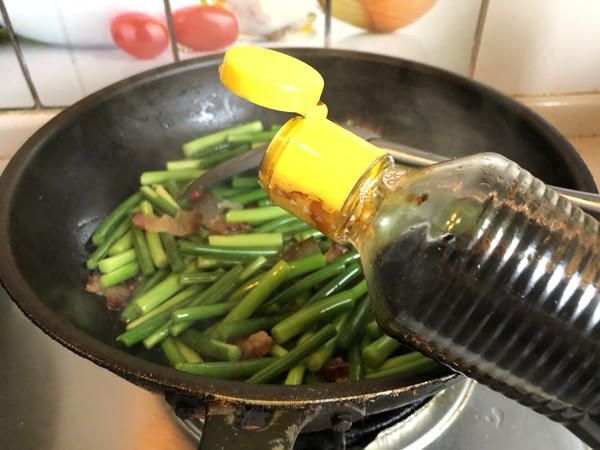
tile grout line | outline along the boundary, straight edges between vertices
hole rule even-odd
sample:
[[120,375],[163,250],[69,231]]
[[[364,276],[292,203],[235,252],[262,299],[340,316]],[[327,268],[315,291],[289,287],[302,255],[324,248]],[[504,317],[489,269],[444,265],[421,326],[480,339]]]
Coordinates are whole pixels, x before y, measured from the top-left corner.
[[22,72],[31,94],[34,104],[32,109],[40,109],[44,107],[42,103],[38,92],[32,77],[20,44],[12,26],[12,23],[3,0],[0,0],[0,16],[3,19],[7,33]]
[[179,62],[180,60],[179,50],[177,45],[172,13],[171,5],[169,0],[163,0],[166,17],[167,26],[170,39],[171,52],[175,62]]
[[482,0],[474,36],[474,41],[471,53],[471,57],[469,62],[468,75],[470,78],[474,78],[478,58],[481,45],[482,37],[486,19],[489,5],[489,0]]

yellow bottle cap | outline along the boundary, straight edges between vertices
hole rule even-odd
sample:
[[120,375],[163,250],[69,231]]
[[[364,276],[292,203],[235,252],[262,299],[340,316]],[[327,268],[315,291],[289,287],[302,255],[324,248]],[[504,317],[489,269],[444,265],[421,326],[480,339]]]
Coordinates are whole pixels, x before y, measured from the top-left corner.
[[335,237],[337,220],[346,201],[363,175],[387,154],[383,151],[326,118],[327,108],[319,102],[324,85],[323,78],[315,69],[292,57],[269,49],[242,46],[229,49],[220,70],[221,82],[234,93],[254,103],[275,110],[298,113],[305,117],[296,117],[284,124],[271,143],[261,163],[259,175],[261,183],[268,193],[270,200],[330,237]]
[[226,53],[223,63],[219,69],[221,82],[234,93],[241,97],[266,108],[305,115],[317,106],[323,90],[324,82],[322,77],[315,69],[301,61],[283,53],[260,47],[238,46],[230,48]]

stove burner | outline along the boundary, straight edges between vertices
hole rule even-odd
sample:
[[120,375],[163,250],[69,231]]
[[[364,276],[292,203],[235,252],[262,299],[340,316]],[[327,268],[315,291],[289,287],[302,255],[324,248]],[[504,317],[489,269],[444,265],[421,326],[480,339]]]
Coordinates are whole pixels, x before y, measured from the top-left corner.
[[432,398],[427,398],[408,405],[397,408],[393,410],[371,415],[353,423],[351,427],[346,431],[338,431],[331,429],[314,432],[301,433],[298,437],[293,450],[311,450],[318,448],[325,450],[362,450],[376,439],[378,434],[382,431],[404,420],[419,409],[429,402]]
[[[393,410],[371,415],[349,425],[341,416],[332,429],[301,433],[297,439],[293,450],[307,450],[317,448],[328,450],[379,450],[408,448],[412,450],[421,449],[435,440],[451,425],[469,398],[475,383],[466,379],[455,384],[434,396]],[[182,419],[173,413],[174,420],[184,429],[198,447],[202,434],[203,420],[199,418]]]

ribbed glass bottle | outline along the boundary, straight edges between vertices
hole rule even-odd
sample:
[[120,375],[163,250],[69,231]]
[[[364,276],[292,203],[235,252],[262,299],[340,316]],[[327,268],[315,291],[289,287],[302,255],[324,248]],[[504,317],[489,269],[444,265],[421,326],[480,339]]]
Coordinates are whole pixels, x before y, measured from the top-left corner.
[[496,154],[481,154],[425,168],[403,171],[390,163],[379,164],[364,176],[344,207],[337,229],[339,240],[349,240],[359,250],[377,319],[386,332],[470,377],[492,386],[525,403],[552,401],[596,414],[600,411],[600,230],[598,222],[578,209],[514,163]]

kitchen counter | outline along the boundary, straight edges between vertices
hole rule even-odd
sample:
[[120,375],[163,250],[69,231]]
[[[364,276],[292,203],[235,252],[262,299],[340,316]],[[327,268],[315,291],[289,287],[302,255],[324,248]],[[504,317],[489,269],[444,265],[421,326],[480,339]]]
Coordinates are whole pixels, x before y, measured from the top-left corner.
[[594,136],[592,137],[584,137],[570,138],[571,142],[583,159],[593,175],[596,185],[600,187],[600,136]]

